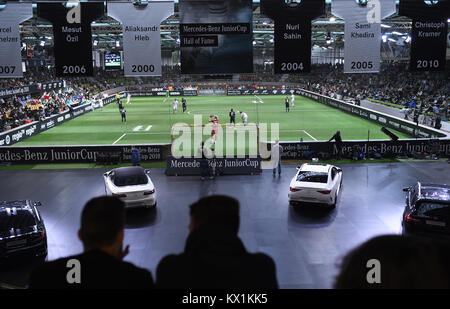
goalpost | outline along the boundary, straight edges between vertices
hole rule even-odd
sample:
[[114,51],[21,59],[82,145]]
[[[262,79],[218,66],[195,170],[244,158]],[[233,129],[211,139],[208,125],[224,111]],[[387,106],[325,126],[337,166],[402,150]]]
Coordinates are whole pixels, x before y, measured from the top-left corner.
[[260,140],[259,127],[256,123],[249,123],[245,126],[241,123],[234,125],[228,123],[219,125],[219,129],[215,136],[211,138],[212,125],[208,123],[199,125],[191,124],[173,124],[171,131],[171,138],[173,155],[195,156],[201,142],[204,142],[205,147],[214,152],[215,157],[236,156],[242,156],[255,155],[259,154],[259,144]]

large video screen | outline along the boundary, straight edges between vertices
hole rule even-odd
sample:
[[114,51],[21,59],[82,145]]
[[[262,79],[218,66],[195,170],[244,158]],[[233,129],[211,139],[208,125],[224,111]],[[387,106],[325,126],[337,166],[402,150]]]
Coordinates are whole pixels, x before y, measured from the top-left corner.
[[108,68],[120,68],[121,64],[121,57],[119,53],[107,53],[109,54],[105,54],[105,67]]

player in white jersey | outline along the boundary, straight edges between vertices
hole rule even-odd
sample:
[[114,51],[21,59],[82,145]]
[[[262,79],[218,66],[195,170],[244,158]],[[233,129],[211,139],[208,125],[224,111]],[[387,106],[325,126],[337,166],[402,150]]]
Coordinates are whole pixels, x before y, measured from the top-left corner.
[[127,95],[127,103],[125,104],[130,104],[131,96],[131,95],[129,92]]
[[173,102],[173,113],[175,114],[177,111],[177,107],[179,103],[177,99],[176,98]]
[[242,111],[240,111],[241,118],[244,124],[245,127],[247,125],[247,121],[248,117],[246,113]]
[[291,104],[293,108],[295,106],[294,101],[295,103],[295,96],[292,92],[291,99]]

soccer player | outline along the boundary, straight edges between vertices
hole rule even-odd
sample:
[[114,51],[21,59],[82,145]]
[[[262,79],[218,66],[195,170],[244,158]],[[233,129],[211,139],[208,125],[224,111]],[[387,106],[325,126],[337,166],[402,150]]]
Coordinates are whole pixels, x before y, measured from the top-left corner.
[[121,112],[123,108],[123,105],[121,100],[119,98],[118,102],[119,112]]
[[217,139],[217,135],[219,126],[219,117],[216,115],[210,115],[209,122],[213,123],[212,124],[211,138],[211,142],[214,144]]
[[289,112],[290,110],[290,104],[289,99],[286,95],[285,102],[286,112]]
[[179,103],[177,99],[176,98],[173,102],[173,113],[175,114],[177,111],[177,107]]
[[182,103],[183,113],[185,113],[187,109],[187,103],[185,98],[182,98]]
[[291,98],[291,104],[293,108],[295,106],[294,101],[295,103],[295,97],[294,93],[292,93]]
[[233,109],[232,108],[229,114],[230,120],[230,124],[233,124],[235,127],[235,113]]
[[130,104],[131,96],[131,95],[129,92],[127,95],[127,103],[125,104]]
[[247,121],[248,117],[246,113],[242,111],[240,111],[240,113],[242,120],[244,124],[245,127],[247,125]]
[[122,122],[125,122],[126,124],[126,110],[123,108],[121,111]]

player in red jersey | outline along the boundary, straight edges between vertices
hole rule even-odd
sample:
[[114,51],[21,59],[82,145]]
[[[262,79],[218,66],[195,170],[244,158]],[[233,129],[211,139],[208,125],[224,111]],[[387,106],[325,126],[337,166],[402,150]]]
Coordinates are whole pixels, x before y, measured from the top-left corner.
[[209,122],[213,123],[212,124],[211,138],[211,142],[214,144],[217,139],[217,135],[219,126],[219,117],[216,115],[210,115]]

